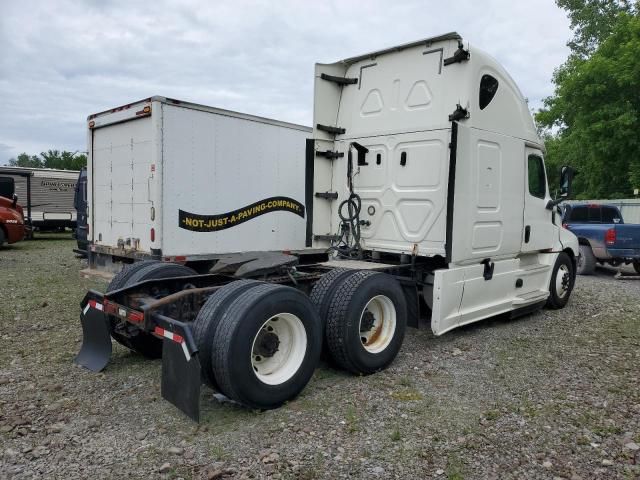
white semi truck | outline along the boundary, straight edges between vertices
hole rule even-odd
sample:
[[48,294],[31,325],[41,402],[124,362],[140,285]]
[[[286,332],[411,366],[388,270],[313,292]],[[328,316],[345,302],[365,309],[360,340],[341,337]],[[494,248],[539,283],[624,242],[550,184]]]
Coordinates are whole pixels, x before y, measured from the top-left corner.
[[90,290],[82,303],[83,346],[75,362],[97,372],[110,361],[111,338],[147,356],[163,356],[162,395],[191,417],[198,419],[200,386],[204,382],[231,399],[254,408],[274,408],[299,393],[311,377],[323,346],[338,365],[356,374],[369,374],[389,366],[401,347],[406,325],[417,327],[425,318],[437,336],[454,328],[498,314],[521,315],[542,307],[564,308],[574,286],[578,243],[575,236],[563,228],[555,206],[570,194],[573,169],[564,166],[561,173],[562,196],[551,200],[544,165],[544,149],[522,94],[504,69],[486,53],[463,42],[458,34],[452,33],[316,67],[313,140],[306,147],[307,249],[294,255],[267,253],[261,237],[253,237],[246,253],[221,258],[207,275],[200,275],[183,265],[140,261],[116,275],[106,295]]
[[266,250],[297,250],[305,247],[304,176],[305,140],[311,137],[312,130],[307,127],[164,97],[156,96],[88,116],[88,134],[88,210],[89,264],[91,269],[118,272],[124,264],[149,259],[185,263],[203,272],[221,255],[256,248],[255,239],[260,238],[259,247]]

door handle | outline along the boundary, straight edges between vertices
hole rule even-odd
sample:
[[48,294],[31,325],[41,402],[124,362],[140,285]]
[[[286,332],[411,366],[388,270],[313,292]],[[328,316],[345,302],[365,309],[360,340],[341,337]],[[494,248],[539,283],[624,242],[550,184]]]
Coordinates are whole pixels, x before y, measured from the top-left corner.
[[525,235],[524,240],[525,238],[525,243],[528,243],[530,239],[531,228],[528,224],[525,228]]
[[485,281],[492,280],[495,264],[491,262],[490,258],[486,258],[480,263],[485,266],[484,267],[483,276]]

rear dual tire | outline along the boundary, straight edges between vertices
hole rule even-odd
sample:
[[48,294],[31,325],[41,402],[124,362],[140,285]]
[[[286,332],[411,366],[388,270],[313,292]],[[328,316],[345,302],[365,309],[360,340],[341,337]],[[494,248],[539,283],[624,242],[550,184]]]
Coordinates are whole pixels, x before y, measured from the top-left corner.
[[334,269],[326,273],[316,282],[311,291],[309,297],[312,303],[316,308],[324,327],[330,306],[337,290],[346,278],[358,272],[357,270],[347,269]]
[[350,275],[345,275],[332,287],[333,293],[327,300],[326,310],[321,310],[326,316],[325,336],[327,345],[332,358],[340,367],[357,374],[370,374],[386,368],[396,357],[402,345],[407,323],[407,308],[405,296],[397,280],[390,275],[373,271],[352,271]]
[[263,409],[274,408],[295,397],[306,385],[312,376],[319,359],[322,343],[322,331],[319,317],[307,296],[294,288],[254,281],[239,281],[225,286],[211,296],[198,316],[194,335],[199,346],[203,379],[231,399],[252,408]]
[[251,280],[242,280],[232,282],[222,287],[209,297],[202,307],[193,323],[193,334],[198,348],[203,381],[215,390],[220,390],[213,371],[212,359],[214,344],[215,334],[221,318],[230,305],[247,290],[261,283]]

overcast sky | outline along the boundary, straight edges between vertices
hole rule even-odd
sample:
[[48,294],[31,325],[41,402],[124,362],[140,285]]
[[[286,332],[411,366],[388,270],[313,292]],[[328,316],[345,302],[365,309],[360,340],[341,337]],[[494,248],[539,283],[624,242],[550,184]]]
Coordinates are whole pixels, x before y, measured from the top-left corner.
[[455,30],[469,42],[488,51],[506,67],[534,108],[552,91],[551,76],[554,69],[565,60],[568,53],[566,43],[571,34],[565,13],[551,0],[460,0],[453,2],[423,0],[255,1],[156,0],[147,2],[128,0],[0,0],[0,165],[22,151],[35,154],[47,149],[86,150],[86,115],[156,94],[307,125],[312,121],[313,63],[331,61]]

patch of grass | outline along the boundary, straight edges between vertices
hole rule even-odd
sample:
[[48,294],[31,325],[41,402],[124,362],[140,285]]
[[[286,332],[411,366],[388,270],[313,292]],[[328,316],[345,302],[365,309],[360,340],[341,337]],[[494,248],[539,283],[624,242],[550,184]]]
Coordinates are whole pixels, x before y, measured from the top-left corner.
[[412,379],[406,376],[402,376],[398,381],[398,385],[405,387],[413,387],[414,385],[414,383]]
[[596,434],[602,437],[608,437],[613,435],[617,435],[622,433],[622,429],[616,425],[598,425],[590,428]]
[[359,426],[360,420],[357,414],[356,410],[354,406],[349,406],[347,409],[345,418],[347,431],[350,433],[354,433],[359,430]]
[[497,409],[493,409],[489,410],[484,413],[484,417],[488,420],[492,421],[497,419],[501,416],[501,412]]
[[519,407],[519,411],[522,412],[524,416],[531,418],[535,417],[538,413],[536,409],[535,404],[530,400],[528,396],[524,396],[521,401],[521,403]]
[[411,388],[405,388],[401,390],[392,391],[391,396],[395,399],[401,401],[418,401],[423,399],[423,395],[415,389]]
[[399,427],[396,426],[392,431],[390,437],[393,442],[397,442],[401,440],[402,436]]
[[221,445],[216,444],[212,446],[210,451],[212,459],[215,461],[222,461],[230,457],[229,456],[228,454]]
[[304,465],[299,471],[294,474],[289,475],[288,472],[282,474],[284,479],[289,478],[299,480],[314,480],[321,477],[324,472],[322,466],[323,463],[322,458],[319,454],[316,454],[313,459],[313,462],[310,464]]
[[464,480],[464,465],[461,460],[457,455],[450,455],[447,460],[447,464],[445,472],[448,480]]
[[237,405],[226,403],[217,403],[217,401],[211,399],[203,389],[201,400],[201,404],[204,407],[201,416],[201,423],[207,425],[215,425],[215,432],[222,433],[231,430],[250,421],[258,421],[262,413],[243,408]]
[[340,373],[326,366],[322,365],[318,368],[317,368],[313,376],[314,381],[320,382],[327,379],[336,379],[341,377]]
[[578,445],[585,446],[590,444],[591,443],[590,439],[586,436],[584,435],[580,435],[576,440],[576,444]]

